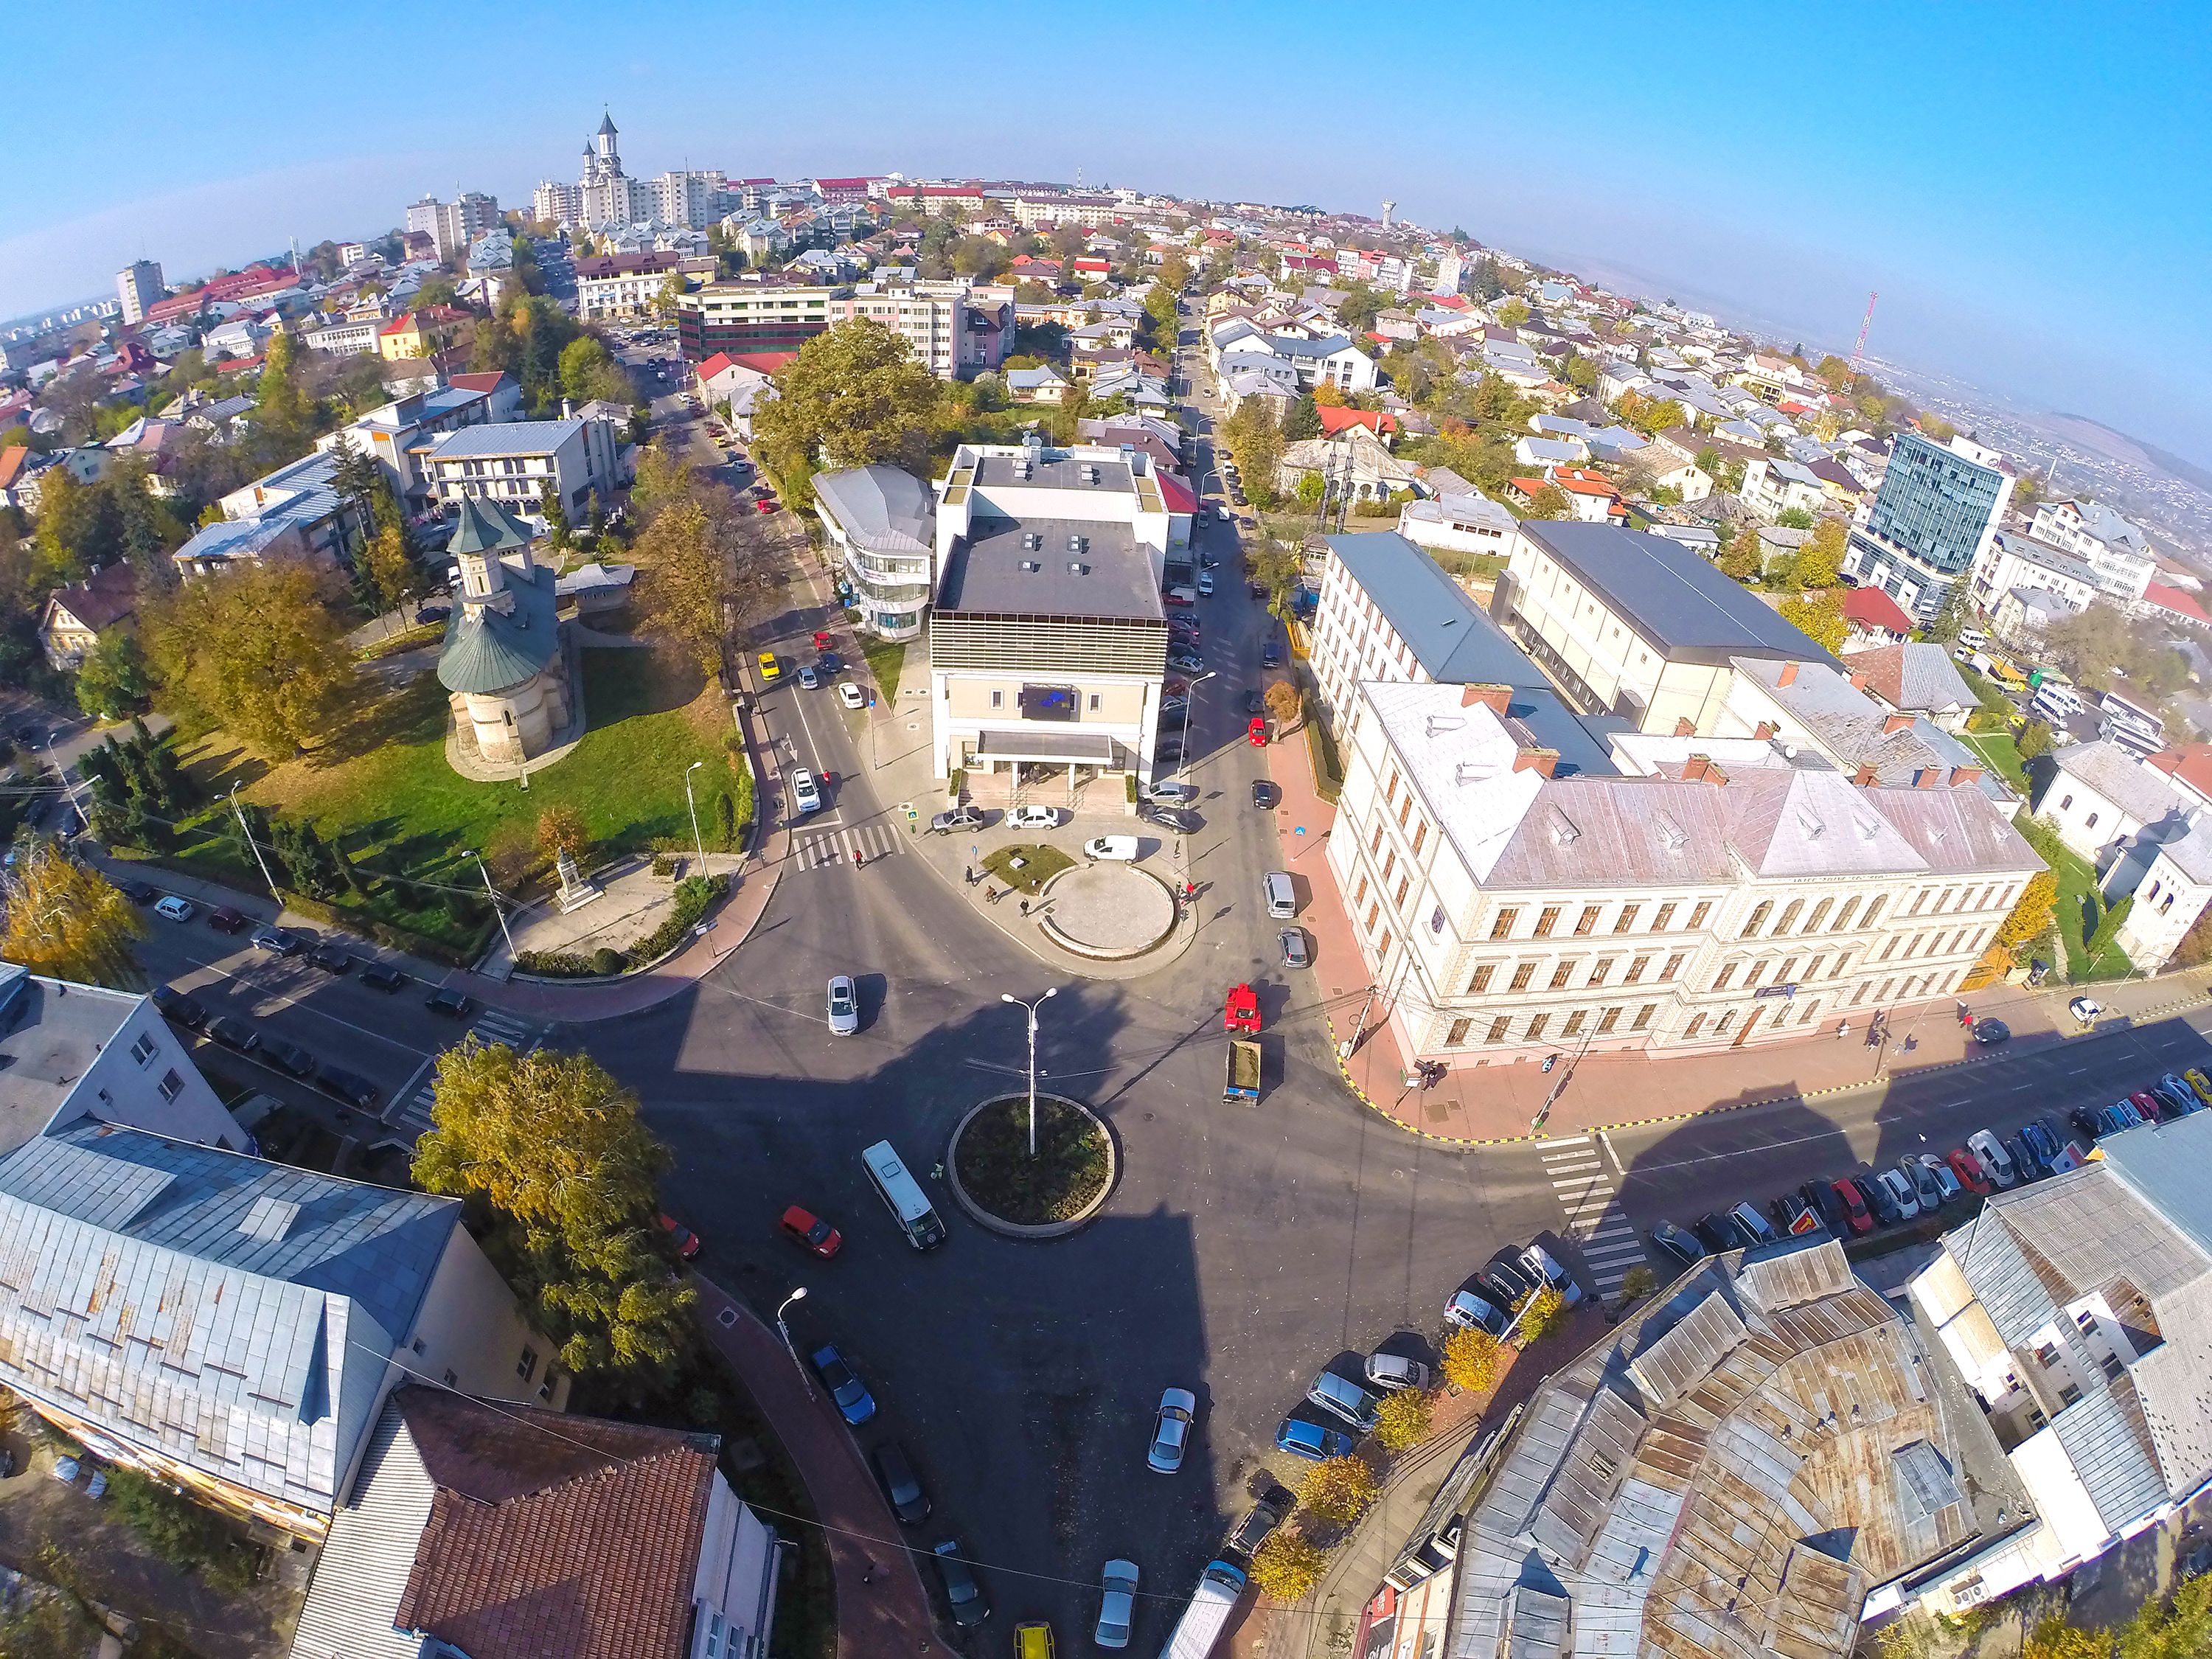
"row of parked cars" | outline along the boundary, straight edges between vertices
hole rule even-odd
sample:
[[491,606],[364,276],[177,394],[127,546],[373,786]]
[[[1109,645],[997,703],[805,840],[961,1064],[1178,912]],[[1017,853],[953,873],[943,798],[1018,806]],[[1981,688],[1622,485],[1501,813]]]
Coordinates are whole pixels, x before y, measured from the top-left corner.
[[2142,1124],[2172,1121],[2212,1107],[2212,1078],[2195,1068],[2166,1075],[2109,1106],[2077,1108],[2063,1119],[2052,1113],[2031,1120],[2008,1137],[1981,1128],[1949,1153],[1913,1152],[1885,1167],[1865,1166],[1844,1176],[1812,1179],[1771,1200],[1764,1212],[1749,1201],[1706,1215],[1687,1228],[1662,1221],[1650,1231],[1652,1244],[1686,1266],[1710,1254],[1770,1243],[1784,1234],[1825,1231],[1838,1237],[1863,1235],[1937,1212],[1948,1204],[2030,1183],[2080,1164],[2087,1142]]

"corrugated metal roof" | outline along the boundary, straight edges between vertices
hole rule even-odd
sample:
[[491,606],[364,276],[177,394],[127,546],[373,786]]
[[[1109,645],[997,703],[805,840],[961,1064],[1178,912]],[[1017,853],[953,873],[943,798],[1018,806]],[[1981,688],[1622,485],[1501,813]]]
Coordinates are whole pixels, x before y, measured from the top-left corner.
[[2087,1394],[2053,1418],[2050,1425],[2106,1526],[2115,1533],[2161,1504],[2169,1495],[2130,1383],[2123,1382]]

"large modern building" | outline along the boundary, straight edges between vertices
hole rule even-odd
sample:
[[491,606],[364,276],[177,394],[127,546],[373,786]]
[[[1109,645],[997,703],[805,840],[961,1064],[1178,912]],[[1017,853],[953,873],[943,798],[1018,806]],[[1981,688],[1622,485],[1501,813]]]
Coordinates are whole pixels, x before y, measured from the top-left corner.
[[684,357],[695,366],[721,352],[732,355],[794,351],[845,313],[842,303],[852,295],[848,288],[793,284],[723,283],[708,284],[686,294],[679,302],[678,313],[679,340]]
[[1945,446],[1909,431],[1896,439],[1885,477],[1864,524],[1851,529],[1843,569],[1864,585],[1880,587],[1910,613],[1923,618],[1932,616],[1990,545],[2011,497],[2014,479],[1996,453],[1960,435]]
[[864,283],[832,300],[829,314],[833,321],[864,317],[879,323],[907,340],[914,359],[940,380],[965,379],[1000,365],[1014,331],[1014,304],[1011,288],[976,286],[963,279],[937,281],[901,278]]
[[528,513],[549,493],[557,499],[571,523],[582,523],[595,492],[603,504],[622,482],[624,449],[612,419],[580,416],[557,419],[469,426],[440,439],[422,455],[422,472],[425,489],[433,498],[449,506],[467,496],[489,498]]
[[496,198],[477,191],[466,191],[452,202],[441,202],[431,194],[408,206],[405,228],[430,235],[439,260],[451,260],[466,251],[478,237],[502,224]]
[[671,275],[679,275],[684,257],[674,252],[641,252],[588,257],[574,259],[579,315],[587,320],[638,316],[653,309]]
[[1740,658],[1835,664],[1824,649],[1694,552],[1669,539],[1604,523],[1523,520],[1491,611],[1584,714],[1608,714],[1643,732],[1712,732]]
[[1839,1244],[1802,1238],[1710,1259],[1622,1321],[1469,1448],[1392,1565],[1369,1628],[1368,1659],[1842,1659],[1855,1650],[1863,1621],[1923,1601],[1948,1611],[1972,1601],[1974,1576],[2035,1522],[2001,1450],[1929,1333],[1854,1276]]
[[1506,685],[1396,684],[1363,680],[1345,737],[1346,776],[1328,857],[1370,972],[1408,1058],[1468,1066],[1535,1058],[1565,1046],[1684,1051],[1811,1033],[1820,1024],[1952,994],[2043,863],[1975,783],[1979,775],[1928,768],[1902,787],[1841,773],[1820,752],[1774,738],[1668,737],[1615,729],[1611,756],[1568,774],[1562,746],[1518,712],[1524,695]]
[[2177,1515],[2212,1482],[2212,1113],[2108,1136],[2081,1167],[1988,1200],[1978,1215],[1945,1237],[1941,1252],[1907,1286],[1920,1319],[1936,1329],[2041,1520],[2004,1576],[1985,1584],[1992,1596],[2031,1577],[2054,1577]]
[[141,259],[118,273],[116,281],[124,326],[135,327],[143,320],[146,313],[165,298],[166,291],[161,268],[157,262]]
[[899,467],[874,465],[817,475],[811,480],[817,513],[852,595],[848,603],[860,612],[860,627],[879,638],[904,641],[920,635],[935,581],[934,497],[928,487]]
[[[937,599],[929,631],[933,755],[938,776],[964,771],[971,794],[1012,799],[1024,781],[1045,775],[1064,782],[1066,799],[1092,778],[1151,780],[1169,637],[1161,589],[1171,516],[1151,457],[1141,452],[1087,446],[1060,450],[1033,443],[959,447],[936,491]],[[1118,781],[1112,790],[1117,811],[1124,798]]]

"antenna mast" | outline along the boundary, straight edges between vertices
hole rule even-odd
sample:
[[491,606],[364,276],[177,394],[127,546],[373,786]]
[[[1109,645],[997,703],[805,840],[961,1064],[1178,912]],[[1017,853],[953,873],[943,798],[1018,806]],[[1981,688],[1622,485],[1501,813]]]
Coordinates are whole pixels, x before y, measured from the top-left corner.
[[1860,369],[1868,334],[1879,296],[1877,292],[1870,292],[1869,302],[1856,343],[1852,356],[1850,361],[1850,369],[1855,375]]

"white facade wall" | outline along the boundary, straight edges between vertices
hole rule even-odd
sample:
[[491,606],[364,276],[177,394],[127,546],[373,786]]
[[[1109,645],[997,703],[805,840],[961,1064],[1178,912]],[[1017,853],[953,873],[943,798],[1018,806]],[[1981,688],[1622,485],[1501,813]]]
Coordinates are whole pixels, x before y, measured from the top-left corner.
[[114,1033],[78,1079],[51,1121],[58,1127],[87,1117],[202,1145],[244,1152],[250,1141],[194,1065],[186,1048],[145,996],[74,984],[40,977],[35,981],[46,995],[95,999],[120,1009],[129,1006]]

